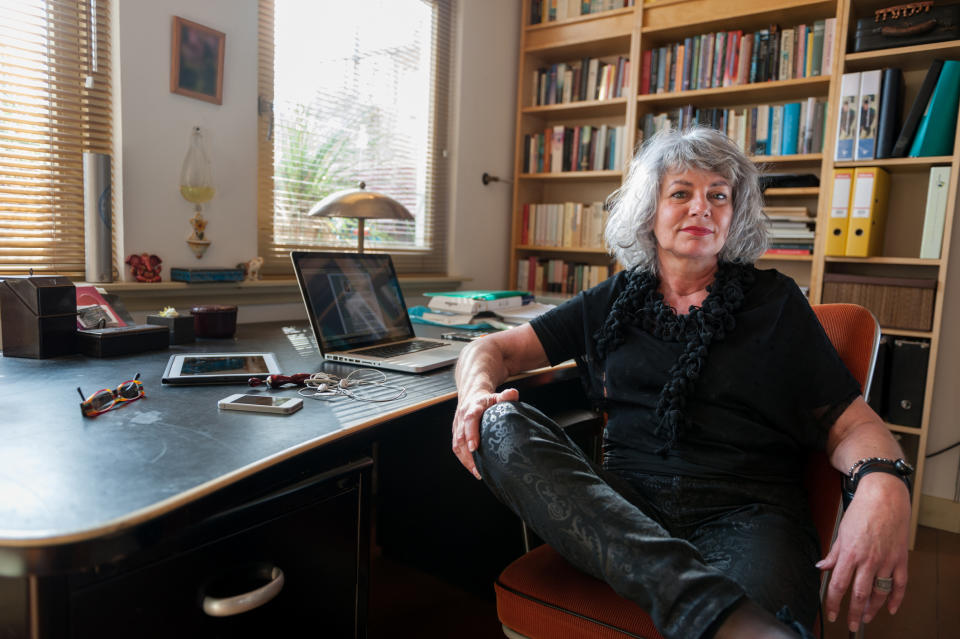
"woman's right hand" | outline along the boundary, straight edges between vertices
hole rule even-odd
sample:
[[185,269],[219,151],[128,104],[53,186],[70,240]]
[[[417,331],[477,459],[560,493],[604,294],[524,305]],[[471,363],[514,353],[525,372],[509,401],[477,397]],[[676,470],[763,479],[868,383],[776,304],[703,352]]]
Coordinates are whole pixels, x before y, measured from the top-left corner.
[[458,403],[452,428],[452,448],[460,463],[478,479],[481,479],[472,454],[479,446],[479,435],[480,423],[483,413],[494,404],[506,401],[517,401],[520,393],[515,389],[509,388],[499,392],[476,392],[466,397],[461,397]]
[[460,354],[455,371],[459,399],[452,427],[452,450],[462,465],[478,479],[481,479],[473,458],[473,453],[480,446],[480,422],[484,411],[499,402],[519,400],[519,393],[515,388],[509,388],[497,393],[496,389],[512,375],[548,364],[547,357],[534,331],[528,323],[472,341]]

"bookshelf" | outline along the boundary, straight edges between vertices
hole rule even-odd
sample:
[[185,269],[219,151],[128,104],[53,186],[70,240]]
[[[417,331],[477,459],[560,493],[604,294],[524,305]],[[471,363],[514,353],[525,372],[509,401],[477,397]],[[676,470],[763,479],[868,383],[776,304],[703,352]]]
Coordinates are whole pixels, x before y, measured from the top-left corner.
[[[906,425],[887,420],[887,427],[898,436],[905,453],[916,467],[910,542],[912,548],[920,515],[927,444],[931,423],[936,373],[943,373],[944,378],[955,378],[955,373],[948,369],[949,355],[940,370],[937,364],[945,349],[942,338],[944,304],[948,296],[947,280],[957,200],[957,184],[960,177],[960,139],[954,135],[952,155],[910,158],[878,159],[858,162],[834,161],[832,149],[825,148],[822,175],[831,175],[834,168],[881,167],[890,173],[891,183],[882,253],[873,257],[859,258],[824,255],[824,234],[818,235],[812,277],[818,284],[810,299],[818,303],[824,299],[823,281],[834,273],[896,278],[914,278],[936,281],[930,330],[911,330],[880,325],[883,333],[893,339],[915,340],[929,343],[922,409],[919,425]],[[902,69],[904,81],[903,107],[898,120],[902,121],[916,97],[927,70],[934,59],[960,60],[960,40],[859,52],[852,52],[856,19],[871,17],[875,10],[889,5],[875,0],[852,0],[845,4],[847,16],[842,25],[841,50],[838,55],[834,86],[838,85],[841,74],[894,67]],[[950,178],[940,258],[919,258],[922,228],[930,169],[948,166]],[[821,199],[818,221],[825,225],[829,210],[829,196]],[[828,181],[821,183],[823,192],[829,193],[833,187]],[[943,382],[939,387],[942,395],[947,384]],[[836,120],[836,109],[830,116]]]
[[[758,266],[779,269],[805,287],[812,304],[823,300],[824,278],[836,273],[936,280],[930,331],[881,326],[891,338],[928,340],[930,347],[920,426],[888,423],[917,469],[911,527],[912,546],[920,510],[924,465],[941,334],[954,214],[958,204],[957,184],[960,179],[960,139],[954,141],[953,155],[854,162],[833,161],[841,74],[897,66],[904,72],[903,116],[914,100],[932,59],[960,59],[960,40],[853,53],[853,34],[857,18],[872,16],[874,10],[890,4],[879,0],[773,0],[763,3],[744,0],[640,0],[633,6],[531,25],[531,0],[524,0],[518,75],[515,160],[509,287],[532,288],[557,299],[559,292],[527,285],[532,262],[582,264],[618,269],[603,249],[543,245],[524,232],[525,208],[534,203],[601,202],[619,186],[635,146],[642,140],[645,116],[691,105],[695,108],[742,109],[814,98],[826,102],[821,148],[793,154],[754,155],[753,159],[765,173],[809,173],[818,176],[821,186],[766,189],[767,206],[808,208],[817,226],[812,254],[806,255],[765,255]],[[777,24],[780,29],[832,19],[834,33],[829,54],[818,75],[684,90],[643,91],[643,55],[702,34],[734,30],[753,33]],[[890,173],[891,183],[885,239],[881,255],[867,258],[825,256],[825,241],[834,169],[878,166]],[[624,126],[622,145],[617,149],[620,165],[599,170],[530,170],[528,137],[554,127]],[[620,56],[629,60],[629,79],[619,97],[537,105],[535,71],[588,58],[612,59]],[[936,259],[920,259],[921,232],[916,220],[918,207],[922,218],[930,168],[950,167],[950,188],[941,255]]]

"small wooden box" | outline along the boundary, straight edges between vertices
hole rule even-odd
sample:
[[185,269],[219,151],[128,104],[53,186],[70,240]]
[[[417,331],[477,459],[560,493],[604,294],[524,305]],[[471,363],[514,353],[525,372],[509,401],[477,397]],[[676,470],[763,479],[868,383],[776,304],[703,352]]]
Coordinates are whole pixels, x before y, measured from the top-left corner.
[[824,277],[822,303],[854,303],[865,307],[873,313],[882,327],[922,331],[929,331],[932,327],[936,281],[931,279],[917,279],[876,277],[828,273]]

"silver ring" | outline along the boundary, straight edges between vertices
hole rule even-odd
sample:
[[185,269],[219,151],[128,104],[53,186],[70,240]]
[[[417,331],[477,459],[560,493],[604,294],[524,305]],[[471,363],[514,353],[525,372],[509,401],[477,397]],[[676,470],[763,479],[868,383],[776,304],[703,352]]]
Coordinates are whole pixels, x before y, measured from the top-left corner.
[[886,594],[891,592],[893,587],[893,577],[884,578],[876,577],[874,585],[874,590],[880,593]]

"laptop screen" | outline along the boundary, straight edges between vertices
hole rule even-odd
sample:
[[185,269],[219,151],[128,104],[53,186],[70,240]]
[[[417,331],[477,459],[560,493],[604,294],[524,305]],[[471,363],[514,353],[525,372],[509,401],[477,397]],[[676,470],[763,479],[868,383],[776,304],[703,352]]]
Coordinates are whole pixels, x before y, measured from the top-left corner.
[[377,254],[355,254],[293,251],[291,257],[310,320],[319,341],[322,352],[345,350],[413,337],[413,332],[390,255]]

